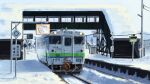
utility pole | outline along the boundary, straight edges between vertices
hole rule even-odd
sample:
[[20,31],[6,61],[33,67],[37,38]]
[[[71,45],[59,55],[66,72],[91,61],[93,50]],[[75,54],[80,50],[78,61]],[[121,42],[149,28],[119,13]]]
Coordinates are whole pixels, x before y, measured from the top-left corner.
[[143,34],[143,20],[144,16],[143,11],[145,10],[149,12],[150,12],[149,8],[150,10],[150,7],[146,6],[143,1],[145,0],[141,0],[141,14],[138,14],[139,17],[140,15],[141,21],[141,34],[140,32],[141,36],[141,40],[140,41],[141,45],[140,43],[141,47],[141,54],[140,52],[142,58],[144,56],[144,52],[143,49],[144,51],[144,47]]
[[141,57],[143,57],[143,49],[144,47],[143,42],[143,11],[144,7],[143,0],[141,0]]

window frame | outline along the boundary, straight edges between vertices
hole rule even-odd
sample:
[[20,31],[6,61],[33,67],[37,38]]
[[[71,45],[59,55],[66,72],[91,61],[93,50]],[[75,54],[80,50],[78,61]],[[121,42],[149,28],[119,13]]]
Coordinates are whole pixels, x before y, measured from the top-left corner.
[[[69,37],[66,37],[64,38],[64,46],[71,46],[72,45],[72,38]],[[68,44],[66,44],[66,41]],[[68,41],[70,41],[68,42]],[[69,40],[68,40],[69,39]],[[69,44],[70,43],[70,44]]]
[[[47,21],[47,17],[45,16],[35,16],[35,22],[46,22]],[[43,20],[44,19],[46,20]]]
[[[56,44],[62,44],[62,37],[60,36],[49,36],[49,40],[49,44],[55,44],[56,46]],[[53,42],[54,39],[53,38],[56,37],[60,37],[58,38],[60,39],[56,42]],[[60,41],[59,42],[60,43],[56,43],[58,42],[58,41]],[[52,39],[50,37],[53,37]]]
[[[80,45],[85,43],[84,37],[80,36],[75,36],[74,39],[74,44],[76,45]],[[76,42],[76,38],[83,38],[82,39],[82,41],[77,43]],[[80,39],[78,39],[78,40],[79,40]]]
[[[48,16],[48,22],[56,22],[60,22],[60,17],[56,16]],[[51,20],[52,21],[50,21],[50,20]]]

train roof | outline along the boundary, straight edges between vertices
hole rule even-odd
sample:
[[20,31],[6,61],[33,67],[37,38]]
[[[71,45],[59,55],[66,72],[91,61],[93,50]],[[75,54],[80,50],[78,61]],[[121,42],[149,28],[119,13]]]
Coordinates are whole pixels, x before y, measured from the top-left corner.
[[50,34],[46,35],[43,36],[60,36],[58,35],[63,36],[61,35],[68,36],[84,36],[86,35],[82,32],[73,30],[68,30],[64,29],[66,30],[59,30],[50,32]]

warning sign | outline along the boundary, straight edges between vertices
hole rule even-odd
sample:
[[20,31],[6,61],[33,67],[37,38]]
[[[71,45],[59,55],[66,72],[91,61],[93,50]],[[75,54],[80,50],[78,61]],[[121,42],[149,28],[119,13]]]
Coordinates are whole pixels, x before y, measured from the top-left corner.
[[17,39],[21,34],[16,28],[12,33],[12,37],[13,36]]

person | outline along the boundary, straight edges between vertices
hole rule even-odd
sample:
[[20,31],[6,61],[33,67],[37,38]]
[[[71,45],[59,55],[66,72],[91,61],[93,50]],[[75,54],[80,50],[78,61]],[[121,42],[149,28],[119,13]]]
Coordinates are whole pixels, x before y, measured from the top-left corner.
[[36,47],[36,43],[34,41],[33,47],[35,48]]
[[23,45],[25,49],[27,46],[27,44],[25,42],[24,45]]
[[31,48],[31,43],[28,44],[29,48],[30,50]]

